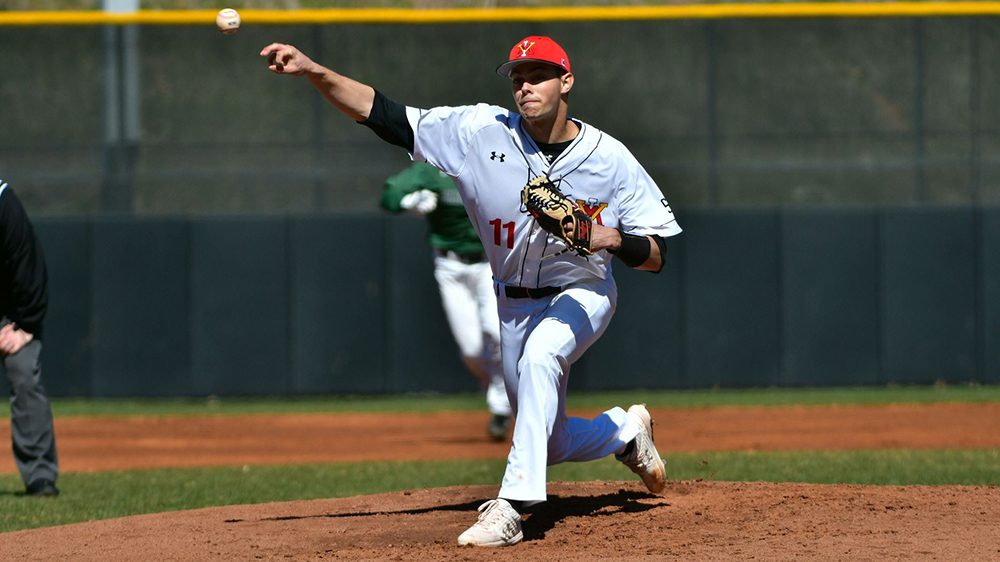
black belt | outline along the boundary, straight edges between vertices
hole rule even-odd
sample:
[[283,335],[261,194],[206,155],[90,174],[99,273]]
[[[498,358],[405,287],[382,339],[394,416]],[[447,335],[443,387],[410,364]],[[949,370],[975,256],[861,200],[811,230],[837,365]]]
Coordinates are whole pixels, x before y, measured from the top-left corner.
[[556,294],[562,291],[562,287],[548,287],[530,288],[514,286],[504,286],[504,291],[507,298],[526,298],[537,299],[542,298]]
[[483,252],[467,254],[460,254],[451,250],[445,250],[434,248],[436,255],[459,261],[466,264],[473,264],[485,261],[485,255]]

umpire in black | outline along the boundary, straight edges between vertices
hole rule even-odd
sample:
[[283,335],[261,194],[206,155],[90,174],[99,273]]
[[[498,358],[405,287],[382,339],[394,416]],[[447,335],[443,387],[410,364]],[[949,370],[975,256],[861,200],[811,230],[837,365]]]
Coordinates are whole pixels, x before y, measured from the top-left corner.
[[11,187],[0,178],[0,356],[11,387],[10,407],[12,444],[16,464],[29,496],[57,496],[59,491],[55,484],[58,476],[58,465],[51,406],[40,379],[41,375],[40,355],[42,347],[43,323],[47,307],[47,274],[42,250],[25,210]]

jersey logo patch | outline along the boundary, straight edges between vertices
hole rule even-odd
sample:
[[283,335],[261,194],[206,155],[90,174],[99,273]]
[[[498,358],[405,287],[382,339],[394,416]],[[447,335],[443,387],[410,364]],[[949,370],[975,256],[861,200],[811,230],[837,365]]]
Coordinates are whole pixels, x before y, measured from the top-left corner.
[[603,226],[603,222],[600,215],[603,210],[607,208],[608,204],[600,202],[595,199],[591,199],[585,202],[585,201],[578,199],[576,202],[583,211],[594,221],[598,224]]
[[507,156],[503,153],[497,154],[496,150],[491,152],[490,160],[495,160],[499,159],[500,163],[504,162],[505,156]]

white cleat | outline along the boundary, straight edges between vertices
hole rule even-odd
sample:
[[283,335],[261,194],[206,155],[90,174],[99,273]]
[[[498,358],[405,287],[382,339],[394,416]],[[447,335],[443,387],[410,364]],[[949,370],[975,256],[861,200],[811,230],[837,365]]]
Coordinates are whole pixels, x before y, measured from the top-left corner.
[[657,452],[653,440],[652,421],[650,415],[644,404],[631,405],[626,413],[640,426],[640,432],[635,436],[633,449],[628,455],[622,456],[616,455],[616,459],[623,463],[639,476],[649,491],[655,493],[660,493],[666,486],[666,475],[665,464]]
[[458,545],[463,546],[497,547],[515,545],[523,539],[520,514],[505,500],[500,498],[483,503],[477,510],[481,512],[477,522],[458,537]]

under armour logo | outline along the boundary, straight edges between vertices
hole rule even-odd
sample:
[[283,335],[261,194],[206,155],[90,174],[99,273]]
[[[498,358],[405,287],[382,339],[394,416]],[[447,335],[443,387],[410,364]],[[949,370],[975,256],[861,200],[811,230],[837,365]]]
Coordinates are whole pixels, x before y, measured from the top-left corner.
[[504,162],[505,156],[507,156],[503,153],[497,154],[497,152],[493,151],[492,150],[490,160],[495,160],[499,159],[501,161],[499,162]]

